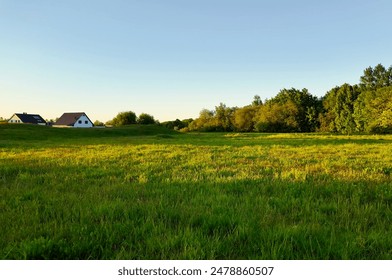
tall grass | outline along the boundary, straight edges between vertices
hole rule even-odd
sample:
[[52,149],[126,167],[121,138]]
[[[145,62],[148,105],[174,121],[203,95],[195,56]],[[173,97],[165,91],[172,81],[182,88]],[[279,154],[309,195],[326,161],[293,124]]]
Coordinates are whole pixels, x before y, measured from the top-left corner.
[[392,255],[392,179],[392,136],[343,136],[308,134],[179,134],[154,126],[135,126],[119,129],[60,129],[2,125],[0,129],[0,222],[2,229],[0,240],[0,258],[5,259],[390,259]]

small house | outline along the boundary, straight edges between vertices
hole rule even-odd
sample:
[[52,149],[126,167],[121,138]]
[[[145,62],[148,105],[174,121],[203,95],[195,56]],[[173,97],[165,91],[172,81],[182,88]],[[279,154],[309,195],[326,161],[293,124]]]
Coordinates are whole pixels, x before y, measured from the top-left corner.
[[23,113],[15,113],[8,121],[8,123],[15,123],[32,124],[43,125],[47,125],[46,121],[39,115],[37,114],[28,114],[25,112]]
[[77,113],[64,113],[53,125],[53,126],[58,127],[67,127],[86,128],[90,128],[94,126],[93,123],[84,112],[79,112]]

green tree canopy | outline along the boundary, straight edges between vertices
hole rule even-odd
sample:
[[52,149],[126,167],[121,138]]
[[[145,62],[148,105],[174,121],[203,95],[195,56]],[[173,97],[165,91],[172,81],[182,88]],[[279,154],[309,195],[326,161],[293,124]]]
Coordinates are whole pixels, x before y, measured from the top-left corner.
[[289,132],[302,132],[323,131],[349,134],[359,132],[383,133],[392,132],[392,110],[391,92],[392,82],[392,66],[386,69],[383,65],[379,64],[374,67],[369,67],[365,69],[359,85],[344,84],[328,91],[324,97],[320,98],[312,95],[306,88],[299,90],[294,88],[281,90],[276,96],[262,103],[260,96],[256,95],[250,105],[240,108],[234,107],[230,108],[221,102],[214,110],[203,110],[198,118],[189,124],[189,130],[210,131],[238,131]]
[[94,123],[94,126],[104,126],[104,123],[98,120],[97,119]]
[[233,126],[232,119],[234,112],[236,108],[231,108],[222,103],[220,103],[220,105],[215,107],[215,125],[218,131],[233,131]]
[[189,125],[189,130],[194,131],[215,131],[215,120],[214,115],[215,117],[215,112],[211,110],[205,109],[204,109],[200,111],[199,116],[198,118],[192,121]]
[[387,87],[383,87],[376,90],[371,90],[363,92],[356,101],[354,105],[354,116],[358,130],[370,133],[392,133],[392,86]]
[[136,115],[134,112],[130,111],[124,111],[126,112],[121,112],[112,120],[107,123],[108,124],[115,126],[119,126],[126,125],[135,124],[136,122]]
[[177,119],[173,121],[167,121],[160,124],[170,129],[179,130],[183,129],[188,127],[189,125],[193,120],[194,119],[187,119],[181,120]]
[[260,96],[259,95],[255,95],[253,100],[252,102],[252,106],[258,106],[263,105],[263,103]]
[[254,131],[255,127],[255,116],[258,109],[257,107],[253,106],[245,106],[245,107],[237,109],[233,114],[233,119],[232,119],[235,131],[244,132],[249,132]]
[[273,104],[278,104],[283,105],[289,102],[293,104],[289,104],[291,106],[295,105],[296,109],[291,111],[293,114],[295,111],[295,116],[291,116],[296,120],[298,132],[307,132],[314,131],[318,125],[318,115],[321,111],[322,106],[321,102],[317,97],[310,94],[306,88],[300,90],[293,88],[290,89],[284,89],[279,92],[275,97],[267,101],[266,103]]
[[323,130],[348,134],[358,131],[356,125],[354,117],[354,103],[358,97],[361,92],[359,87],[356,85],[352,86],[348,84],[344,84],[344,85],[334,88],[327,93],[323,100],[324,109],[325,109],[324,115],[324,119],[329,121],[322,121],[326,127]]
[[142,125],[149,124],[155,124],[156,122],[153,116],[146,113],[141,113],[138,118],[137,121],[138,124],[144,124]]
[[364,70],[364,74],[360,77],[360,85],[363,89],[370,90],[374,90],[378,88],[386,87],[392,85],[392,66],[391,66],[387,69],[381,64],[379,64],[373,68],[369,67]]
[[298,109],[295,103],[291,101],[288,101],[282,104],[278,103],[268,103],[263,106],[261,106],[256,115],[257,122],[255,126],[257,131],[262,132],[293,132],[298,131],[299,125],[296,119],[296,115],[298,114]]

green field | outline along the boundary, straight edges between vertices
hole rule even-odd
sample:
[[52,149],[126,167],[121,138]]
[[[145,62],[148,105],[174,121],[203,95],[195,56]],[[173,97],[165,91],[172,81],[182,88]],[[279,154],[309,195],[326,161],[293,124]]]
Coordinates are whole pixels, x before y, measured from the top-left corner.
[[392,136],[342,136],[319,134],[276,134],[178,133],[154,126],[135,126],[101,129],[62,129],[24,125],[0,125],[0,259],[392,259]]

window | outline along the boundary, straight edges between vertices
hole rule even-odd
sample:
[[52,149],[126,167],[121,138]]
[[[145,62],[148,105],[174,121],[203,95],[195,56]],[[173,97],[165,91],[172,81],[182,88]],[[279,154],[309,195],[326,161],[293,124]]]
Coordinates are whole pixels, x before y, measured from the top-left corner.
[[85,124],[88,124],[88,121],[86,119]]
[[82,121],[80,120],[77,122],[80,124],[82,124]]

